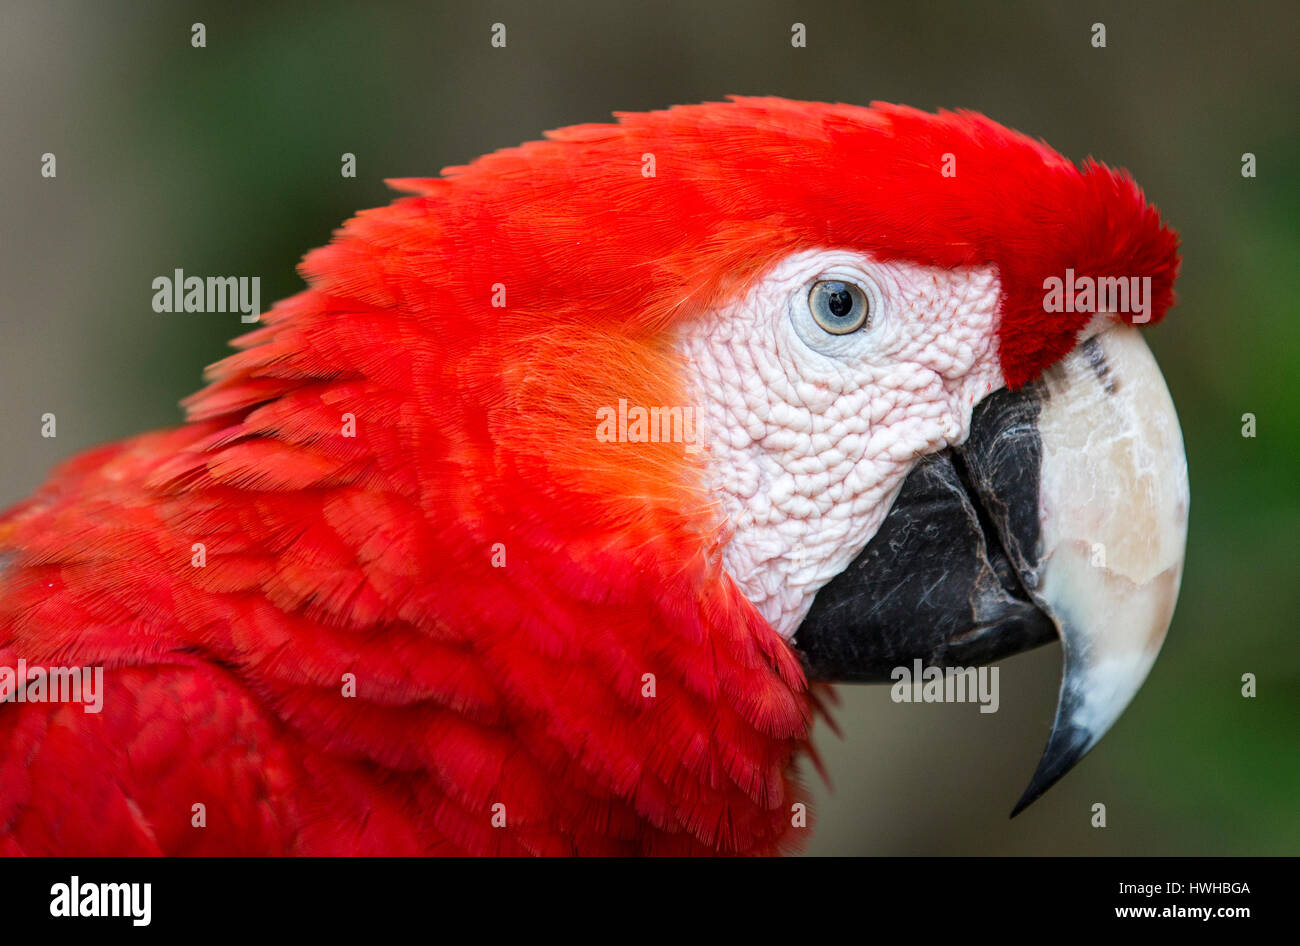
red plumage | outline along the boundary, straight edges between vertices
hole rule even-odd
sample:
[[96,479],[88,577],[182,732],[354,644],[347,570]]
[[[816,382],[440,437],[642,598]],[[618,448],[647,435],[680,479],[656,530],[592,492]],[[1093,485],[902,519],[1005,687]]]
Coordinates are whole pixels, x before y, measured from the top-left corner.
[[[67,704],[0,705],[0,850],[9,853],[770,853],[792,845],[791,805],[800,800],[793,761],[806,746],[814,705],[796,657],[720,569],[718,514],[682,444],[596,444],[596,410],[625,398],[643,404],[681,404],[679,370],[666,329],[734,295],[778,258],[797,249],[838,245],[945,267],[995,263],[1004,283],[1001,359],[1008,384],[1022,384],[1069,350],[1088,315],[1043,315],[1044,276],[1131,273],[1153,276],[1155,321],[1171,302],[1175,240],[1128,177],[1091,163],[1081,171],[1043,145],[974,115],[743,99],[570,128],[428,179],[393,182],[416,195],[359,215],[301,265],[310,288],[274,307],[188,403],[189,424],[81,455],[0,522],[0,664],[104,665],[106,693],[101,715]],[[956,156],[956,177],[940,176],[944,154]],[[193,805],[206,805],[206,828],[192,827]],[[656,177],[641,176],[646,153],[656,155]],[[356,697],[344,696],[344,674],[356,674]]]

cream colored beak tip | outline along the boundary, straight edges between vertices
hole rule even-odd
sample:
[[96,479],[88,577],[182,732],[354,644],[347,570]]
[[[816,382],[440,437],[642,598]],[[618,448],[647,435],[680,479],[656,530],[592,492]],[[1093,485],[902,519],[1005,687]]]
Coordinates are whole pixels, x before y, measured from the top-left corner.
[[1029,591],[1057,625],[1064,649],[1064,669],[1055,721],[1039,766],[1012,816],[1020,812],[1065,773],[1100,740],[1136,695],[1156,658],[1172,618],[1181,579],[1187,531],[1189,492],[1182,438],[1172,400],[1153,356],[1135,329],[1116,326],[1088,340],[1045,375],[1039,427],[1042,449],[1040,512],[1042,546],[1035,586]]

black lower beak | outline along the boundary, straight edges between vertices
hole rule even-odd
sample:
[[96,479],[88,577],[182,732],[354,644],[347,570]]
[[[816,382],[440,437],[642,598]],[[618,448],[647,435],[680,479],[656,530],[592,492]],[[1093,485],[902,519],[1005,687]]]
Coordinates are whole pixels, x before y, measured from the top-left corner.
[[[1057,639],[1055,624],[1033,601],[1020,577],[1034,571],[1020,550],[1038,547],[1038,497],[1041,451],[1037,425],[1039,397],[1033,389],[1014,393],[1002,390],[975,407],[968,444],[925,458],[906,478],[885,521],[857,559],[819,591],[794,640],[811,679],[840,682],[887,683],[896,667],[911,667],[916,660],[937,668],[980,666]],[[1017,540],[1008,551],[1000,535],[1013,534]]]
[[1177,595],[1186,533],[1187,499],[1186,467],[1176,416],[1154,360],[1134,330],[1116,328],[1092,339],[1036,383],[1016,392],[998,391],[975,407],[966,443],[923,459],[908,476],[877,533],[846,569],[821,588],[793,640],[811,679],[832,682],[889,682],[902,667],[971,669],[1061,638],[1066,662],[1054,726],[1037,769],[1013,816],[1048,789],[1096,744],[1141,686],[1163,640]]

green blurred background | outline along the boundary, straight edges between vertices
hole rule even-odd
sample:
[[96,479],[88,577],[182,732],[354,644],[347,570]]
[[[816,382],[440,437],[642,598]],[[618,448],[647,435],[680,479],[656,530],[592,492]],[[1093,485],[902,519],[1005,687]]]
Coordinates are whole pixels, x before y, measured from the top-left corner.
[[[927,108],[968,107],[1042,138],[1077,161],[1088,155],[1129,168],[1184,238],[1180,302],[1166,323],[1148,333],[1183,420],[1194,503],[1182,597],[1161,658],[1131,708],[1081,767],[1014,822],[1006,816],[1031,774],[1049,729],[1060,671],[1057,645],[1003,663],[1000,712],[983,716],[975,705],[896,705],[884,687],[840,688],[842,740],[822,727],[818,739],[832,787],[809,770],[818,824],[809,853],[1300,854],[1299,483],[1297,158],[1297,3],[1079,3],[769,2],[315,4],[5,3],[0,14],[0,212],[4,252],[0,254],[0,504],[19,499],[59,460],[95,443],[179,421],[177,404],[241,329],[237,315],[152,313],[150,280],[179,266],[189,273],[261,275],[263,307],[301,287],[293,266],[355,210],[389,201],[383,177],[425,175],[566,124],[737,93],[863,103],[879,98]],[[341,153],[357,154],[358,178],[340,178]],[[57,414],[58,438],[40,438],[40,415]],[[491,23],[507,24],[507,48],[489,46]],[[42,153],[57,154],[57,179],[40,178]],[[791,23],[806,23],[808,48],[791,48]],[[1108,828],[1090,827],[1092,803],[1107,804]],[[1241,177],[1242,152],[1257,154],[1258,178]],[[207,25],[207,48],[190,47],[191,23]],[[1241,697],[1241,675],[1257,674],[1258,698]],[[1106,24],[1107,49],[1091,47],[1094,22]],[[1257,437],[1240,435],[1245,412],[1257,415]]]

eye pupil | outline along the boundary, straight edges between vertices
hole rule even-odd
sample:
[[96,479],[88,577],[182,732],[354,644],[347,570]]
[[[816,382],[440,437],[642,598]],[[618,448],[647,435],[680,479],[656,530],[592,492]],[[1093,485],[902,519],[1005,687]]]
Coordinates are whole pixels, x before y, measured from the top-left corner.
[[832,283],[828,298],[828,306],[830,313],[838,318],[845,318],[852,312],[854,305],[853,297],[842,284]]
[[829,334],[844,335],[855,332],[867,324],[870,313],[868,299],[862,288],[852,283],[838,280],[823,280],[814,284],[809,294],[808,305],[814,319],[820,328]]

